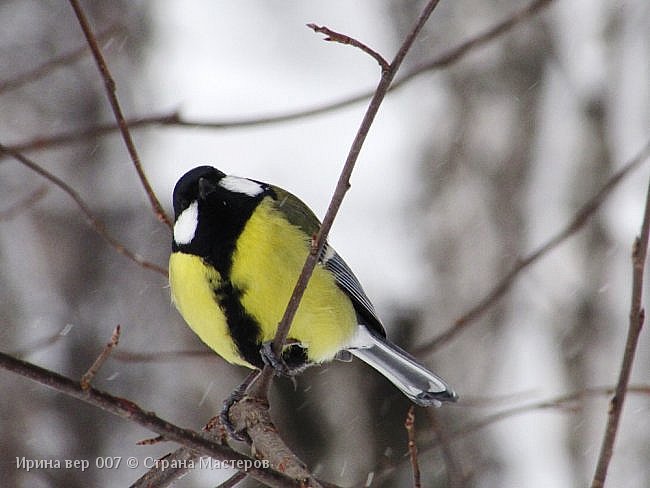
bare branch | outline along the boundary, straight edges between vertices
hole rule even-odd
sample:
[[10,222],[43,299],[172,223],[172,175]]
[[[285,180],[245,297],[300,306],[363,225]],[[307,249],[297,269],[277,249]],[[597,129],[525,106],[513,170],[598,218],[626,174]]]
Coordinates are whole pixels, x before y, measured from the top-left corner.
[[[592,388],[587,388],[564,395],[541,401],[533,402],[505,409],[499,412],[489,415],[484,418],[477,421],[471,422],[455,430],[451,438],[455,441],[463,437],[486,427],[492,424],[514,416],[532,412],[536,410],[560,410],[570,412],[574,412],[582,408],[581,404],[586,398],[590,397],[612,395],[615,391],[615,387],[596,387]],[[628,387],[628,393],[633,393],[646,396],[650,396],[650,385],[636,385]]]
[[161,436],[155,436],[157,437],[153,437],[140,440],[136,442],[136,445],[142,446],[149,445],[154,445],[158,444],[162,442],[166,442],[165,438]]
[[421,479],[418,458],[418,453],[415,436],[415,420],[414,407],[412,404],[409,408],[404,425],[407,432],[408,440],[408,451],[413,473],[413,488],[421,488]]
[[121,329],[120,325],[117,325],[112,334],[111,340],[107,343],[100,354],[85,374],[81,377],[80,385],[83,390],[90,388],[92,381],[99,370],[110,355],[113,349],[118,345]]
[[535,0],[526,6],[516,11],[507,18],[480,34],[470,39],[451,49],[432,60],[424,62],[414,67],[402,78],[395,82],[394,89],[403,83],[410,80],[416,76],[429,71],[439,69],[451,65],[459,60],[471,51],[499,37],[524,21],[530,18],[541,11],[554,1],[552,0]]
[[[272,423],[268,409],[268,403],[260,399],[259,384],[252,387],[247,397],[235,404],[230,410],[230,419],[237,430],[245,430],[253,441],[251,448],[258,458],[268,460],[271,467],[314,488],[328,488],[337,486],[317,480],[311,476],[304,463],[294,455],[281,438],[277,430]],[[152,468],[135,483],[132,487],[167,486],[188,470],[184,468],[188,463],[172,463],[176,460],[180,461],[194,459],[200,455],[196,452],[184,446],[165,456],[164,460],[177,465],[177,469],[161,469],[158,465]],[[224,445],[227,440],[227,434],[220,422],[220,415],[210,420],[204,428],[209,438],[218,440]],[[230,482],[240,481],[241,477],[232,477]]]
[[602,488],[605,483],[608,469],[613,453],[613,449],[627,391],[638,342],[644,322],[645,311],[642,307],[643,285],[644,273],[650,234],[650,183],[646,197],[646,205],[640,234],[634,242],[632,257],[633,272],[632,291],[628,330],[624,353],[614,396],[611,401],[609,410],[607,423],[595,472],[591,486],[593,488]]
[[272,468],[282,472],[291,477],[298,480],[310,480],[310,484],[315,487],[322,487],[312,476],[307,467],[290,449],[282,440],[271,419],[267,402],[248,396],[233,405],[230,411],[230,418],[237,430],[247,432],[252,441],[251,449],[262,458],[270,461]]
[[342,170],[333,196],[320,228],[312,243],[312,248],[296,284],[284,315],[278,327],[274,341],[274,350],[279,354],[287,336],[290,326],[308,282],[316,265],[319,254],[324,246],[330,229],[350,184],[349,180],[364,142],[381,104],[403,60],[418,34],[437,5],[440,0],[430,0],[419,17],[415,25],[407,36],[390,65],[389,69],[382,72],[381,78],[362,121],[361,125],[354,139]]
[[65,182],[20,153],[0,144],[0,154],[8,154],[22,164],[51,182],[62,190],[72,198],[85,216],[88,223],[94,231],[119,253],[125,256],[144,268],[157,272],[166,277],[168,273],[166,269],[148,261],[128,249],[119,241],[109,233],[103,221],[97,217],[87,204],[81,197],[78,192]]
[[[81,130],[63,132],[47,136],[39,136],[25,142],[7,146],[8,149],[20,152],[45,149],[62,145],[82,142],[88,139],[110,134],[120,129],[115,123],[105,123],[91,126]],[[125,122],[130,129],[152,126],[161,125],[196,127],[192,122],[181,120],[177,112],[173,113],[130,119]]]
[[[273,343],[273,348],[276,354],[280,356],[282,347],[285,342],[292,322],[308,283],[316,265],[319,255],[324,246],[330,229],[347,190],[350,186],[349,180],[357,160],[359,153],[381,104],[401,64],[417,35],[440,0],[430,0],[398,51],[388,70],[382,71],[382,76],[367,109],[361,124],[353,141],[328,208],[317,235],[313,236],[311,250],[302,269],[277,330]],[[266,364],[256,382],[261,396],[257,398],[263,400],[267,398],[273,374],[272,368]]]
[[278,488],[293,487],[297,488],[301,487],[300,483],[283,474],[270,469],[257,468],[255,460],[228,447],[215,442],[204,435],[191,430],[182,428],[162,419],[151,412],[146,411],[130,400],[113,396],[105,392],[91,388],[83,390],[78,382],[54,372],[12,357],[0,351],[0,368],[20,375],[117,416],[140,425],[163,436],[170,441],[176,442],[201,454],[220,460],[233,461],[252,466],[246,473],[261,482],[269,486]]
[[310,23],[306,25],[315,32],[326,35],[325,41],[335,42],[347,45],[350,45],[359,49],[368,54],[376,60],[383,71],[390,69],[389,63],[384,59],[382,55],[365,44],[349,36],[332,30],[324,26],[319,26],[314,23]]
[[[515,416],[533,412],[537,410],[554,410],[570,412],[575,412],[582,408],[581,402],[590,397],[608,396],[614,393],[616,387],[595,387],[580,390],[564,395],[540,401],[526,403],[518,406],[507,408],[478,420],[469,422],[450,433],[449,440],[455,442],[488,426]],[[389,475],[395,471],[396,465],[386,467],[375,474],[374,479],[378,485],[385,481]],[[632,393],[650,397],[650,385],[633,385],[628,388],[628,393]],[[443,446],[438,441],[420,447],[419,452],[424,453]],[[476,399],[473,403],[477,405],[488,405],[492,404],[492,398],[488,399]],[[463,405],[467,404],[466,400],[469,396],[463,395]],[[499,398],[499,403],[507,398]],[[522,395],[517,393],[514,397],[518,397]],[[411,462],[405,458],[404,462]],[[505,397],[513,397],[511,394]]]
[[[246,119],[227,119],[214,121],[188,120],[176,112],[165,114],[128,119],[125,124],[131,129],[155,125],[221,130],[281,123],[319,115],[344,108],[368,99],[373,96],[374,91],[365,91],[340,100],[290,112]],[[389,88],[390,93],[423,74],[450,66],[472,51],[490,42],[511,30],[519,24],[537,14],[554,0],[535,0],[525,7],[515,12],[501,22],[483,32],[434,58],[412,67],[401,76],[397,76]],[[38,138],[11,146],[11,148],[20,151],[37,150],[59,145],[72,143],[92,137],[108,134],[121,129],[114,124],[101,124],[79,131],[62,133]]]
[[422,355],[429,354],[454,338],[467,328],[487,310],[497,302],[510,288],[520,273],[550,252],[578,231],[588,222],[590,218],[600,207],[622,180],[650,157],[650,142],[649,140],[639,153],[612,176],[598,192],[580,208],[571,221],[560,231],[539,248],[517,262],[513,267],[482,300],[459,318],[455,322],[452,326],[428,343],[418,348],[415,354]]
[[112,77],[109,69],[98,44],[97,39],[93,33],[86,16],[78,1],[79,0],[69,0],[82,29],[105,84],[106,92],[112,109],[122,136],[132,161],[151,204],[154,212],[158,219],[170,228],[172,227],[171,219],[166,214],[153,190],[143,170],[137,150],[130,134],[129,129],[122,112],[116,93],[116,84]]

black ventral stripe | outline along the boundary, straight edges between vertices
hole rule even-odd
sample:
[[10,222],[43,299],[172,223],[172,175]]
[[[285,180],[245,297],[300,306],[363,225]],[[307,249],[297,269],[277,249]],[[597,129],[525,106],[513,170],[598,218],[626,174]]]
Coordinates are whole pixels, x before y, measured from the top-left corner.
[[263,194],[253,198],[249,196],[230,193],[226,195],[215,192],[215,198],[208,200],[205,205],[206,226],[199,229],[201,238],[205,235],[209,249],[204,258],[207,263],[217,269],[222,279],[218,285],[213,288],[215,299],[224,313],[231,337],[242,358],[252,365],[261,369],[263,364],[260,354],[261,340],[261,326],[244,308],[241,300],[246,290],[240,288],[231,283],[232,259],[236,249],[236,243],[250,217],[263,198]]
[[246,312],[242,304],[241,299],[244,292],[235,286],[228,280],[223,282],[213,289],[215,298],[226,317],[231,337],[237,348],[242,358],[252,365],[260,369],[264,366],[260,355],[261,339],[260,341],[261,329],[259,323],[250,315]]
[[[206,226],[199,229],[201,238],[205,234],[209,249],[204,259],[218,270],[223,280],[213,289],[215,298],[225,315],[231,337],[242,358],[252,365],[260,369],[264,366],[260,355],[261,341],[261,326],[255,318],[246,312],[241,301],[246,290],[236,286],[231,282],[232,258],[236,249],[236,243],[252,214],[266,196],[274,197],[274,193],[269,189],[254,197],[248,195],[235,193],[218,188],[205,203],[205,216]],[[203,210],[199,203],[199,213]]]

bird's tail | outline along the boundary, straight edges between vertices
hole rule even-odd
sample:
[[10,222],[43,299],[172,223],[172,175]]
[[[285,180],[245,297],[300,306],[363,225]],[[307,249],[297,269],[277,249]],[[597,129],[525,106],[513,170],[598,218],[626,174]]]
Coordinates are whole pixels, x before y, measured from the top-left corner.
[[357,336],[356,344],[349,348],[349,352],[374,368],[388,379],[410,399],[415,403],[421,406],[439,406],[444,401],[456,401],[458,397],[454,391],[440,378],[427,369],[408,353],[387,340],[372,333],[364,325],[359,326],[360,332]]

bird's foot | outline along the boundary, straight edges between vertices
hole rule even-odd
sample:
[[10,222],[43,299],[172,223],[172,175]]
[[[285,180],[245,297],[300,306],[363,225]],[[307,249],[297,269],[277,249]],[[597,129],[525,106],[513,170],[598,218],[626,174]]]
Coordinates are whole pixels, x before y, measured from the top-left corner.
[[263,342],[260,350],[260,354],[264,363],[272,368],[277,376],[293,377],[305,370],[310,365],[307,357],[307,349],[297,342],[287,342],[284,351],[280,356],[276,354],[273,347],[273,341]]
[[249,436],[244,432],[237,430],[237,429],[230,419],[229,414],[231,407],[243,399],[246,395],[248,388],[259,375],[259,371],[254,371],[248,375],[244,381],[224,400],[219,416],[222,425],[230,437],[237,441],[246,442],[250,444],[251,440]]

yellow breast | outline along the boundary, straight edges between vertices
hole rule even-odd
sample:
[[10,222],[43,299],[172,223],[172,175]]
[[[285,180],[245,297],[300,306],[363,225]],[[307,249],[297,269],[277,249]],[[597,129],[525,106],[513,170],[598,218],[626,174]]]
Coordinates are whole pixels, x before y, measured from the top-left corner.
[[214,298],[213,289],[221,280],[219,273],[212,268],[206,267],[198,256],[177,252],[170,255],[169,268],[169,280],[173,302],[187,323],[204,343],[229,362],[249,367],[253,367],[240,358],[237,350],[228,332],[228,328],[225,317]]
[[[257,208],[247,223],[237,242],[231,274],[231,281],[244,292],[241,300],[244,307],[261,325],[263,341],[272,341],[311,246],[308,239],[299,229],[281,218],[271,199],[267,197]],[[350,299],[337,285],[333,276],[318,264],[312,276],[291,327],[289,337],[299,341],[308,348],[308,358],[315,362],[330,360],[342,348],[348,344],[356,328],[356,315]]]

